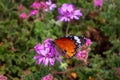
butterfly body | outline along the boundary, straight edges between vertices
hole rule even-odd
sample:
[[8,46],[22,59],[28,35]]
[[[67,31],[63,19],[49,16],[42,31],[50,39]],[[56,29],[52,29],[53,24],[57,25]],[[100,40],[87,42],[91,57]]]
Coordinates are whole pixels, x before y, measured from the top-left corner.
[[59,38],[54,40],[53,43],[53,44],[56,49],[63,57],[67,58],[71,58],[72,57],[78,52],[82,45],[84,45],[86,41],[86,38],[85,37],[71,36],[67,36],[65,37]]

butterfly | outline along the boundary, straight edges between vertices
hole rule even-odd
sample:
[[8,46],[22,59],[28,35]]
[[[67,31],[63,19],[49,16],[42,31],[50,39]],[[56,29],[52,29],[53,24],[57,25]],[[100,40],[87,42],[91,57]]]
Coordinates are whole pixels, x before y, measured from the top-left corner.
[[67,37],[62,37],[54,40],[53,42],[52,40],[52,45],[54,46],[57,51],[58,52],[65,58],[72,58],[79,50],[80,52],[81,47],[86,43],[86,38],[85,37],[75,36],[65,36]]

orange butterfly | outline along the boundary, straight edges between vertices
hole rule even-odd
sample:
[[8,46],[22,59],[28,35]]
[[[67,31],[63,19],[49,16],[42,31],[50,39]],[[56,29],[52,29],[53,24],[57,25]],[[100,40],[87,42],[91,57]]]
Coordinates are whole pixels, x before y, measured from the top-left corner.
[[60,54],[65,58],[70,58],[74,56],[81,48],[86,42],[86,38],[85,37],[71,36],[66,36],[68,37],[64,37],[56,39],[53,41],[52,42],[53,45]]

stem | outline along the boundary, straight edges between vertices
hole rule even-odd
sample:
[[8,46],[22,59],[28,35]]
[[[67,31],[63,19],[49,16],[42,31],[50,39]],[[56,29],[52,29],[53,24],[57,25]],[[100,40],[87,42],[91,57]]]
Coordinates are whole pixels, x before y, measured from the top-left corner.
[[69,22],[67,23],[66,34],[65,33],[66,37],[68,35],[69,27]]

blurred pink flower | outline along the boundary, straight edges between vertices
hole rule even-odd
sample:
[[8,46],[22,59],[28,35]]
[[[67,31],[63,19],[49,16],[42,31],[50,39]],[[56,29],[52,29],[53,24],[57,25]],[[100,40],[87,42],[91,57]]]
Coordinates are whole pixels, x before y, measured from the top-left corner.
[[34,2],[30,7],[34,9],[40,9],[40,3],[38,2]]
[[19,10],[17,11],[23,12],[25,8],[22,4],[20,4],[17,9]]
[[86,46],[90,46],[92,43],[93,42],[89,39],[86,39]]
[[56,51],[53,46],[50,42],[50,40],[53,40],[51,39],[46,39],[44,42],[44,44],[38,44],[33,48],[36,50],[37,54],[35,57],[34,55],[34,59],[37,60],[37,64],[43,63],[44,65],[48,65],[49,61],[50,63],[50,65],[54,65],[55,60],[58,60],[60,63],[61,59],[60,60],[59,55]]
[[119,57],[120,55],[120,50],[118,53]]
[[19,15],[19,16],[21,19],[25,19],[28,18],[27,14],[24,12]]
[[120,67],[118,67],[117,70],[120,74]]
[[43,79],[40,80],[53,80],[53,76],[50,74],[47,75],[41,78]]
[[29,15],[32,16],[36,15],[40,12],[37,10],[31,10]]
[[41,5],[40,8],[42,11],[45,11],[48,7],[46,3],[46,2],[41,1],[40,4]]
[[76,55],[76,57],[77,59],[82,61],[86,63],[88,56],[88,51],[86,50],[82,50],[84,51],[79,51]]
[[69,22],[69,21],[74,19],[79,20],[79,19],[82,15],[81,11],[80,10],[76,10],[75,6],[72,4],[63,4],[59,9],[58,7],[59,17],[58,15],[58,20],[61,21]]
[[53,4],[51,0],[47,0],[49,1],[46,1],[46,5],[49,6],[44,10],[47,11],[51,11],[55,9],[56,8],[56,4]]
[[94,6],[97,7],[102,7],[103,3],[103,0],[94,0],[93,3],[94,1]]
[[55,78],[50,74],[49,74],[43,77],[42,78],[41,80],[59,80]]
[[7,77],[4,76],[0,74],[0,80],[8,80]]
[[117,75],[119,79],[120,77],[120,67],[118,67],[117,70]]

